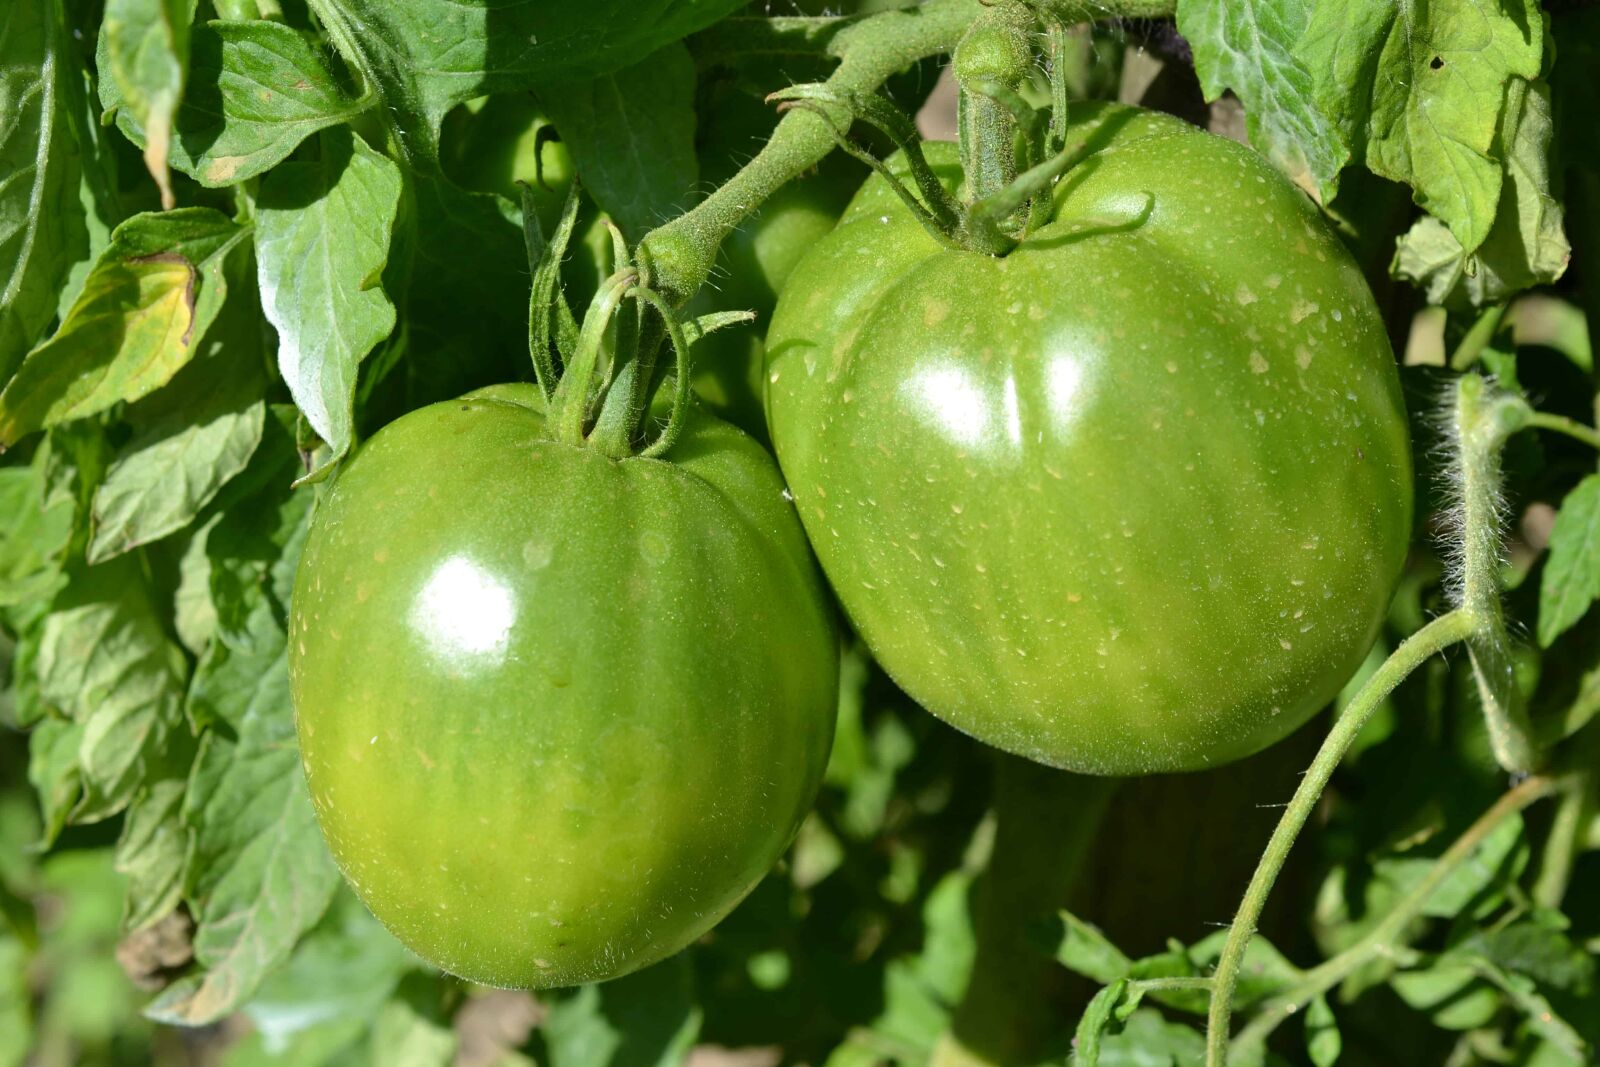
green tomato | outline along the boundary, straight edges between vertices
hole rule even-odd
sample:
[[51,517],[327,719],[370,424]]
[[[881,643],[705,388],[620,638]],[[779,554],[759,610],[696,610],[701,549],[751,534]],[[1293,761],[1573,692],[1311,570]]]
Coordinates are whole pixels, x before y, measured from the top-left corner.
[[[768,337],[768,417],[777,454],[828,579],[871,650],[897,682],[930,711],[985,742],[1035,760],[1085,773],[1134,774],[1201,768],[1240,758],[1284,737],[1335,694],[1373,642],[1406,555],[1411,519],[1411,459],[1398,379],[1380,318],[1359,271],[1311,204],[1254,152],[1161,115],[1113,105],[1075,109],[1073,135],[1087,155],[1055,188],[1053,218],[1002,259],[948,249],[928,236],[879,177],[867,181],[831,236],[804,258],[784,289]],[[949,179],[955,149],[931,145]]]
[[291,621],[290,674],[301,751],[318,820],[338,865],[371,911],[410,948],[448,971],[482,983],[521,987],[559,986],[612,978],[666,957],[696,939],[736,905],[781,855],[812,803],[829,753],[837,695],[837,641],[832,610],[772,459],[743,433],[696,411],[667,459],[622,459],[552,441],[535,388],[507,385],[414,411],[381,430],[353,459],[318,506],[296,580]]

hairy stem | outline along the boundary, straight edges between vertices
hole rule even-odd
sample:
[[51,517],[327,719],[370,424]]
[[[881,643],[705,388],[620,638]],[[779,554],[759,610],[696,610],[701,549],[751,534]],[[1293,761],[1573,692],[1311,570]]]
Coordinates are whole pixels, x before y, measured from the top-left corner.
[[1474,631],[1474,618],[1459,608],[1430,622],[1400,645],[1378,669],[1339,716],[1287,806],[1262,855],[1233,922],[1214,971],[1207,1031],[1207,1067],[1224,1067],[1228,1048],[1233,996],[1245,952],[1257,928],[1264,905],[1294,843],[1344,754],[1384,698],[1408,675],[1437,652],[1468,637]]
[[1500,573],[1502,548],[1500,452],[1508,435],[1526,425],[1531,410],[1521,398],[1497,391],[1477,374],[1466,374],[1457,381],[1450,416],[1451,438],[1455,445],[1452,470],[1459,496],[1460,521],[1455,548],[1459,555],[1458,597],[1461,608],[1471,614],[1476,624],[1468,644],[1492,749],[1500,765],[1511,773],[1531,773],[1538,757],[1526,711],[1515,684],[1512,651],[1501,604]]
[[[825,118],[800,108],[787,112],[762,150],[727,182],[691,210],[648,233],[641,242],[647,282],[676,307],[685,304],[708,278],[722,240],[779,188],[818,163],[835,145],[835,135]],[[873,92],[896,72],[926,57],[950,53],[986,7],[982,0],[930,0],[918,6],[849,20],[782,20],[765,29],[736,25],[708,32],[764,38],[777,48],[822,51],[841,60],[824,85],[841,97]],[[1173,14],[1176,0],[1043,0],[1035,5],[1066,23],[1113,17],[1159,17]],[[700,45],[708,56],[720,50],[714,35]],[[842,109],[837,121],[849,122]]]
[[1528,778],[1502,796],[1471,825],[1434,863],[1425,876],[1406,894],[1374,928],[1347,949],[1304,973],[1300,982],[1291,989],[1264,1002],[1256,1016],[1240,1032],[1233,1045],[1242,1050],[1264,1042],[1279,1025],[1319,995],[1324,994],[1373,959],[1386,956],[1406,947],[1406,930],[1421,913],[1433,893],[1461,867],[1490,834],[1507,819],[1541,799],[1563,789],[1563,779],[1537,776]]

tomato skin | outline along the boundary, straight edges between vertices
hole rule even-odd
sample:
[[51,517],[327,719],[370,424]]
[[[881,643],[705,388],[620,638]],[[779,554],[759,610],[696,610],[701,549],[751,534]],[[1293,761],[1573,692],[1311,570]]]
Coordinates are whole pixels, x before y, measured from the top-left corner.
[[345,468],[317,511],[297,578],[291,621],[290,675],[302,756],[319,821],[339,866],[371,911],[412,949],[450,972],[484,983],[536,989],[620,976],[680,950],[726,914],[779,858],[811,805],[829,752],[837,694],[837,638],[831,608],[770,456],[734,428],[697,412],[667,460],[622,459],[551,441],[532,386],[504,386],[412,412],[379,432]]
[[[1241,758],[1285,736],[1323,705],[1356,668],[1375,636],[1406,555],[1411,517],[1409,445],[1397,374],[1378,314],[1358,269],[1304,197],[1251,151],[1157,114],[1112,105],[1074,109],[1073,132],[1092,152],[1056,186],[1056,218],[1003,259],[946,250],[925,234],[880,178],[868,179],[832,235],[802,260],[781,296],[768,337],[768,415],[777,454],[829,581],[873,653],[898,683],[930,711],[983,741],[1034,760],[1086,773],[1123,775],[1195,769]],[[949,179],[954,148],[931,146]]]

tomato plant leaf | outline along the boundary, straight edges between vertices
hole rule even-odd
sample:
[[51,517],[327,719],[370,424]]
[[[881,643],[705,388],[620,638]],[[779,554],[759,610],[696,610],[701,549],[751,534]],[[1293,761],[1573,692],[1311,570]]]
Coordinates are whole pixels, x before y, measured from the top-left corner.
[[174,205],[168,162],[176,113],[183,93],[189,47],[190,28],[195,0],[107,0],[102,29],[106,62],[100,74],[116,84],[123,105],[132,112],[140,128],[146,132],[145,163],[160,190],[163,207],[170,208]]
[[1552,134],[1550,94],[1548,85],[1514,80],[1509,88],[1502,140],[1511,147],[1505,163],[1505,181],[1492,227],[1480,248],[1468,255],[1450,228],[1434,216],[1423,216],[1398,243],[1393,272],[1425,289],[1429,303],[1457,306],[1467,303],[1477,306],[1500,301],[1524,289],[1553,282],[1563,274],[1571,254],[1564,230],[1562,205],[1551,196],[1549,162]]
[[0,383],[4,383],[23,356],[56,315],[56,289],[84,241],[82,208],[78,200],[79,165],[68,122],[67,79],[75,77],[59,1],[9,4],[0,16],[0,174],[6,177],[0,184]]
[[1253,0],[1247,4],[1222,0],[1182,0],[1177,7],[1178,26],[1193,46],[1196,70],[1207,99],[1215,99],[1230,87],[1244,103],[1250,140],[1296,183],[1321,202],[1331,201],[1336,192],[1338,174],[1350,157],[1349,147],[1315,101],[1313,75],[1294,49],[1306,25],[1310,6],[1303,0]]
[[1533,0],[1456,0],[1415,7],[1376,0],[1316,4],[1295,51],[1313,73],[1316,102],[1332,120],[1356,156],[1376,174],[1411,185],[1416,202],[1443,222],[1468,253],[1478,250],[1494,221],[1503,181],[1502,117],[1512,79],[1530,80],[1539,76],[1542,59],[1542,15]]
[[1086,976],[1102,984],[1108,984],[1119,978],[1128,977],[1134,962],[1119,949],[1097,928],[1066,911],[1059,914],[1061,928],[1059,940],[1054,948],[1054,955],[1062,965],[1075,972]]
[[1342,1041],[1335,1016],[1324,995],[1317,995],[1308,1006],[1305,1017],[1307,1053],[1316,1067],[1332,1067],[1339,1059],[1342,1049]]
[[60,582],[59,558],[71,536],[74,511],[71,499],[58,497],[47,502],[43,463],[48,453],[41,453],[30,466],[0,468],[0,607],[47,602]]
[[[1153,1063],[1177,1065],[1200,1064],[1204,1058],[1204,1038],[1189,1026],[1169,1021],[1154,1009],[1140,1008],[1127,1017],[1119,1032],[1103,1035],[1100,1043],[1098,1061],[1100,1067],[1141,1067]],[[1230,1052],[1229,1064],[1233,1067],[1250,1067],[1248,1049]]]
[[[169,164],[208,187],[221,187],[260,175],[284,160],[307,136],[360,115],[371,103],[344,92],[326,62],[300,32],[277,21],[209,21],[193,28],[187,85],[169,146]],[[115,112],[119,129],[138,146],[150,143],[138,114],[124,105],[119,82],[104,78],[99,85],[101,105]],[[107,62],[102,41],[101,66]]]
[[550,1004],[548,1015],[541,1026],[550,1067],[610,1067],[623,1063],[654,1067],[680,1062],[692,1047],[699,1032],[702,1015],[693,992],[693,973],[688,960],[681,954],[632,975],[601,984],[585,986]]
[[330,446],[322,469],[346,454],[353,440],[353,406],[358,364],[395,326],[395,308],[378,283],[386,264],[401,191],[400,170],[345,127],[322,136],[323,158],[317,163],[287,163],[263,179],[258,206],[256,244],[259,281],[265,315],[279,334],[278,365],[291,394],[314,431]]
[[67,823],[82,794],[82,777],[78,754],[83,734],[83,724],[51,715],[43,718],[30,735],[28,779],[37,797],[44,822],[39,845],[48,846],[54,842]]
[[160,387],[195,356],[228,291],[222,264],[246,231],[211,209],[194,208],[136,216],[119,226],[85,282],[85,287],[56,334],[31,352],[0,396],[0,448],[40,428],[98,413],[120,402],[138,399]]
[[688,205],[683,201],[699,178],[695,152],[694,65],[685,46],[675,44],[665,47],[629,68],[585,82],[575,82],[543,90],[539,95],[572,155],[586,188],[632,243]]
[[399,5],[382,0],[311,0],[310,4],[343,56],[376,90],[406,133],[406,152],[423,161],[437,160],[439,123],[452,106],[487,93],[517,91],[608,74],[639,61],[653,51],[707,25],[740,6],[744,0],[596,0],[582,5],[527,3],[522,0],[421,0]]
[[33,1037],[32,1013],[29,1004],[31,992],[28,972],[31,955],[19,940],[0,928],[0,1063],[19,1064],[27,1061]]
[[181,727],[182,694],[188,670],[180,650],[166,638],[158,607],[138,566],[126,557],[75,574],[44,620],[37,666],[41,696],[83,727],[77,756],[85,795],[71,813],[74,821],[91,822],[122,811],[146,779],[149,762],[161,756],[174,729]]
[[1559,636],[1578,622],[1600,595],[1600,475],[1591,474],[1578,483],[1564,499],[1550,534],[1549,554],[1541,581],[1537,635],[1540,646],[1548,649]]
[[340,880],[316,825],[294,741],[284,648],[272,656],[263,652],[254,688],[231,690],[238,738],[231,741],[215,730],[205,735],[184,802],[183,817],[193,836],[185,894],[196,917],[195,958],[205,970],[171,985],[145,1011],[151,1018],[176,1024],[199,1025],[221,1019],[246,1001],[267,973],[286,959],[298,938],[318,921]]
[[266,382],[259,363],[260,354],[247,346],[258,334],[252,321],[246,320],[251,329],[235,333],[219,350],[194,361],[177,374],[168,386],[128,410],[128,418],[140,428],[112,462],[93,499],[93,535],[86,552],[92,564],[185,528],[228,481],[243,471],[262,437],[266,404],[261,398]]
[[[375,1022],[372,1039],[374,1062],[409,1067],[447,1067],[455,1061],[457,1037],[450,1027],[424,1013],[404,997],[398,997],[385,1004]],[[608,1057],[596,1062],[603,1064],[610,1062]]]
[[181,894],[188,840],[181,818],[181,810],[186,784],[182,778],[162,778],[143,788],[128,807],[116,853],[116,870],[128,880],[124,901],[123,927],[131,932],[142,929],[168,914],[178,904]]

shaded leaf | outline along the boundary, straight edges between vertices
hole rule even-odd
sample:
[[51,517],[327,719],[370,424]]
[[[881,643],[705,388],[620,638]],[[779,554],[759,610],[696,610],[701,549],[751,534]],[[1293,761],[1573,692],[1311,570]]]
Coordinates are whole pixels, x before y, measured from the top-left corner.
[[[657,49],[715,21],[742,5],[743,0],[593,0],[584,4],[528,3],[523,0],[415,0],[401,5],[382,0],[311,0],[311,5],[345,59],[373,86],[405,129],[407,151],[423,161],[437,160],[439,123],[452,106],[484,94],[515,91],[606,74],[638,62]],[[639,85],[637,93],[648,96],[652,88]]]
[[[262,174],[284,160],[304,139],[322,129],[347,121],[365,110],[368,103],[345,94],[325,61],[305,36],[278,21],[210,21],[195,27],[192,37],[188,82],[170,146],[170,165],[210,187],[226,186]],[[109,110],[116,108],[119,128],[136,144],[147,145],[144,127],[132,110],[124,107],[118,84],[107,79],[100,84],[101,104]]]
[[176,113],[182,96],[188,55],[190,25],[193,15],[193,0],[107,0],[102,26],[107,64],[100,75],[115,82],[122,101],[146,133],[145,162],[160,190],[163,206],[170,209],[174,203],[167,163]]
[[693,994],[693,971],[686,956],[681,954],[639,972],[605,984],[585,986],[550,1004],[542,1029],[549,1067],[663,1067],[680,1062],[695,1042],[702,1014]]
[[695,67],[686,48],[675,43],[658,51],[632,67],[585,82],[564,83],[539,94],[568,148],[587,191],[623,232],[630,244],[687,206],[686,199],[698,180],[698,164],[695,152]]
[[42,449],[30,466],[0,468],[0,607],[47,602],[62,582],[59,559],[72,533],[74,510],[72,498],[59,496],[47,502],[44,463],[49,454]]
[[1342,1040],[1337,1022],[1325,996],[1317,995],[1308,1006],[1305,1016],[1307,1053],[1316,1067],[1331,1067],[1338,1062],[1342,1049]]
[[[244,469],[262,436],[266,404],[260,398],[266,384],[255,352],[226,349],[194,361],[177,374],[167,387],[128,411],[128,420],[145,423],[113,461],[95,495],[93,507],[94,534],[87,550],[91,564],[163,537],[188,525],[228,481]],[[135,410],[148,404],[148,412]]]
[[160,757],[173,730],[182,726],[182,697],[187,669],[182,652],[167,639],[158,608],[137,565],[125,558],[77,573],[44,620],[37,667],[41,696],[83,727],[77,756],[85,795],[72,813],[73,821],[93,821],[122,811],[148,777],[149,764]]
[[186,782],[181,778],[165,778],[154,782],[140,792],[128,809],[117,846],[115,869],[128,879],[123,921],[124,929],[135,931],[155,922],[168,914],[180,900],[188,840],[180,815]]
[[1537,633],[1539,644],[1546,648],[1581,619],[1600,595],[1600,475],[1591,474],[1578,483],[1564,498],[1550,534],[1550,556],[1544,568],[1541,583]]
[[56,315],[56,290],[84,243],[84,213],[78,199],[79,165],[70,130],[67,78],[77,77],[58,0],[6,4],[0,12],[0,338],[0,385]]
[[386,264],[401,191],[399,168],[345,128],[324,135],[319,163],[288,163],[263,179],[258,205],[256,251],[263,310],[279,334],[278,365],[298,406],[317,435],[330,446],[321,469],[345,455],[353,440],[353,405],[358,364],[395,326],[395,309],[378,283]]
[[42,720],[30,736],[28,779],[38,797],[44,821],[40,844],[50,845],[66,825],[82,794],[82,780],[78,756],[83,734],[83,724],[49,715]]
[[228,291],[222,264],[245,231],[215,210],[195,208],[136,216],[119,226],[85,282],[84,289],[56,334],[31,352],[0,396],[0,448],[40,428],[102,412],[118,402],[137,400],[163,385],[196,354]]

